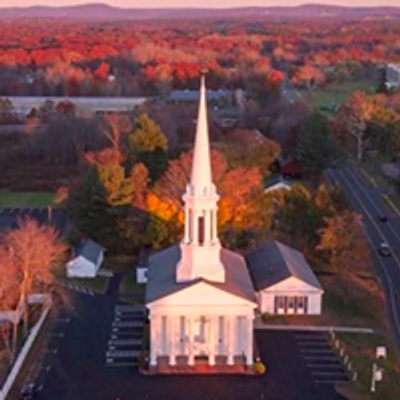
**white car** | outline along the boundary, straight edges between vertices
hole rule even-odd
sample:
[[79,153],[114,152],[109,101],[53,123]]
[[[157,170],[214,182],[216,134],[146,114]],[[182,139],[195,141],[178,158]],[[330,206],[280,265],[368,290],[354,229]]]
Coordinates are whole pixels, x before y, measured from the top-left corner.
[[384,257],[388,257],[391,256],[391,250],[389,245],[385,242],[381,242],[378,249],[379,254]]

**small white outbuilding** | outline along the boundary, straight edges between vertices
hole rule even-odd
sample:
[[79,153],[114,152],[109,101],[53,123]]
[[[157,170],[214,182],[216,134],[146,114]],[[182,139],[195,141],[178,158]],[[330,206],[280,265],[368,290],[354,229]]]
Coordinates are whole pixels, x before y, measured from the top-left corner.
[[246,256],[248,265],[257,294],[259,307],[259,311],[263,314],[298,314],[317,315],[321,314],[323,289],[317,278],[305,258],[300,252],[277,241],[270,241]]
[[87,239],[87,240],[83,242],[81,246],[78,248],[73,257],[67,264],[66,268],[67,278],[92,278],[96,277],[97,273],[100,268],[104,258],[104,253],[105,249],[100,245],[91,239]]
[[286,190],[290,191],[292,188],[292,183],[282,177],[277,178],[269,181],[265,184],[264,189],[264,193],[269,193],[278,190]]
[[139,254],[138,261],[136,268],[136,282],[139,284],[146,284],[148,280],[148,276],[149,262],[147,251],[146,249],[142,249]]

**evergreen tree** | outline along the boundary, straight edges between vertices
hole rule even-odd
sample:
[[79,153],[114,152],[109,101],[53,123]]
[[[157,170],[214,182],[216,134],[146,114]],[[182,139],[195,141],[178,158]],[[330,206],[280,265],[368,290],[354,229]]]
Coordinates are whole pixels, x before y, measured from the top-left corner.
[[[122,244],[120,236],[118,232],[122,230],[120,221],[128,218],[133,197],[134,189],[133,183],[129,178],[125,176],[124,167],[109,157],[98,156],[92,163],[83,179],[76,187],[72,189],[68,206],[70,214],[74,223],[74,227],[77,231],[79,235],[89,236],[100,242],[104,246],[111,252],[118,251]],[[103,162],[98,161],[103,158]]]
[[335,142],[333,138],[330,123],[327,118],[318,112],[312,112],[304,121],[299,134],[297,151],[304,170],[314,182],[318,181],[323,171],[335,157],[339,153]]

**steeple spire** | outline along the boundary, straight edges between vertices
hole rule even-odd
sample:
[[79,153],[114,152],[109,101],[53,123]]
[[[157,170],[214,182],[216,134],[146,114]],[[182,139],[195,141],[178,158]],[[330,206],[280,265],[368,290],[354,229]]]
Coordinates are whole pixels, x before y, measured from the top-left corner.
[[206,92],[205,77],[203,74],[201,79],[199,107],[198,112],[197,129],[196,134],[192,168],[191,179],[191,185],[197,194],[207,194],[211,188],[212,184],[211,164],[210,155],[209,135],[207,115]]
[[216,282],[223,282],[225,278],[225,269],[221,261],[221,247],[217,233],[217,216],[218,208],[217,203],[219,199],[215,186],[212,181],[210,151],[208,129],[206,95],[205,79],[203,75],[201,79],[200,97],[196,135],[192,169],[191,180],[183,197],[185,205],[185,231],[183,240],[181,244],[181,258],[177,268],[176,278],[179,283],[201,278]]

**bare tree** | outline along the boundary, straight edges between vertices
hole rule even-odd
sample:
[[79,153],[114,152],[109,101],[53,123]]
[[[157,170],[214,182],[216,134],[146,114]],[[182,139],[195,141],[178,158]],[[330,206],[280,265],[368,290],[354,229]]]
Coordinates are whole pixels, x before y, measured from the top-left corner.
[[8,251],[10,259],[9,263],[15,268],[17,282],[14,290],[18,293],[18,308],[22,309],[25,334],[28,326],[28,315],[27,304],[29,295],[38,289],[41,293],[46,292],[50,292],[54,284],[58,270],[63,264],[67,249],[66,245],[61,241],[54,227],[46,225],[39,225],[37,221],[29,218],[18,220],[18,228],[7,231],[3,238],[3,244]]

